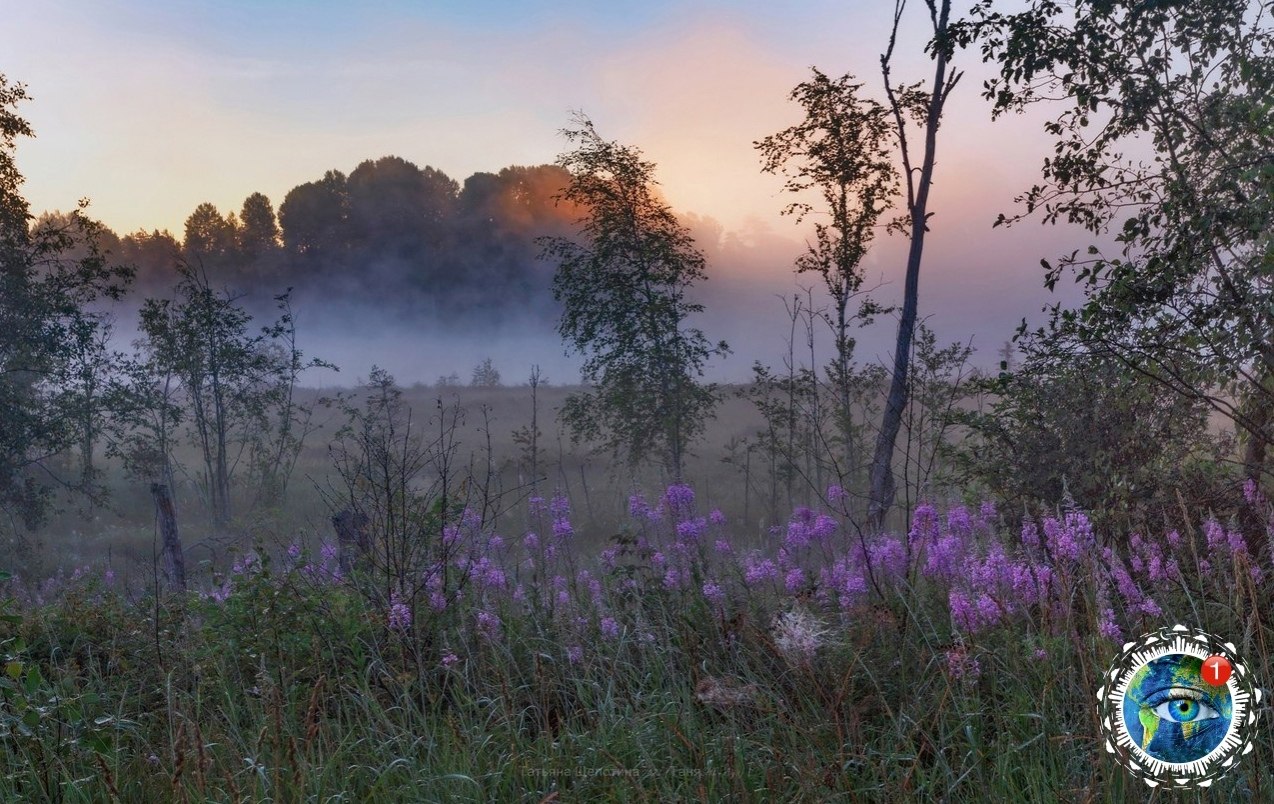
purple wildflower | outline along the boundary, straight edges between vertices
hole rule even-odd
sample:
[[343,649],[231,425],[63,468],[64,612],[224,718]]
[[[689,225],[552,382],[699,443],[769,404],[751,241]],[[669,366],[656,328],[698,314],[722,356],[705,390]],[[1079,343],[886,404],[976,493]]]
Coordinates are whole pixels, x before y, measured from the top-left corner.
[[1245,500],[1252,505],[1261,505],[1265,503],[1265,499],[1256,482],[1249,477],[1244,483],[1243,488],[1243,495]]
[[556,493],[549,504],[549,512],[555,518],[564,518],[569,516],[570,510],[569,500],[564,494]]
[[675,589],[679,587],[681,581],[679,571],[674,567],[669,567],[664,576],[663,583],[666,589]]
[[805,573],[800,567],[791,568],[786,574],[785,579],[785,588],[788,594],[794,594],[800,590],[805,584]]
[[704,597],[713,603],[719,605],[724,601],[724,592],[718,584],[712,581],[708,581],[703,584],[702,591]]
[[479,610],[476,616],[476,628],[479,633],[489,639],[494,639],[498,637],[501,626],[501,622],[499,617],[493,613],[483,610]]
[[678,510],[688,510],[693,505],[695,498],[694,490],[685,484],[671,484],[667,489],[665,493],[664,500],[671,509]]
[[629,515],[633,518],[640,518],[648,514],[649,506],[643,496],[639,494],[634,494],[629,497]]
[[570,536],[574,533],[572,524],[567,517],[563,516],[554,519],[552,527],[554,536],[559,539],[564,539]]
[[1115,644],[1119,644],[1123,642],[1122,632],[1116,621],[1113,609],[1106,607],[1101,610],[1099,625],[1099,632],[1106,638]]
[[678,539],[689,543],[697,542],[707,527],[707,520],[702,517],[692,519],[688,519],[677,524],[676,529]]
[[945,651],[946,669],[951,678],[957,682],[970,683],[980,677],[980,665],[976,657],[972,656],[967,649],[961,646]]
[[751,586],[764,581],[777,579],[779,571],[773,560],[767,558],[759,561],[750,559],[745,569],[745,579],[748,585]]
[[405,631],[410,627],[412,618],[410,608],[401,599],[396,592],[391,597],[391,601],[388,612],[388,625],[390,629],[400,631]]

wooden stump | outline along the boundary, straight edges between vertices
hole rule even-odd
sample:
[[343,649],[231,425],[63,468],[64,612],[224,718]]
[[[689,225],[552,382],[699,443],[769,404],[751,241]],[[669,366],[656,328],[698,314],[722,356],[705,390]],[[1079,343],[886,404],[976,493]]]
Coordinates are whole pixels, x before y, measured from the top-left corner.
[[173,503],[167,484],[153,483],[150,488],[155,503],[156,515],[160,530],[165,573],[170,584],[183,592],[186,588],[186,579],[183,553],[175,516]]
[[338,539],[338,560],[342,576],[348,576],[354,568],[357,558],[367,553],[370,548],[368,529],[369,519],[365,513],[357,512],[347,508],[342,510],[331,518]]

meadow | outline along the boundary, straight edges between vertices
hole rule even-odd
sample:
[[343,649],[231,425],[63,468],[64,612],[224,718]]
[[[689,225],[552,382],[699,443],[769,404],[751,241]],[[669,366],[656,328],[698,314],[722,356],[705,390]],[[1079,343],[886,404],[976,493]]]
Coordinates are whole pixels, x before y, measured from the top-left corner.
[[[745,521],[737,468],[706,446],[679,484],[619,469],[556,438],[551,412],[562,390],[540,388],[541,420],[552,435],[539,483],[527,483],[510,432],[528,419],[528,388],[417,389],[402,396],[416,410],[450,394],[466,411],[448,448],[403,434],[387,458],[395,480],[378,485],[372,472],[359,477],[358,499],[370,516],[366,549],[338,544],[330,522],[339,482],[335,428],[318,431],[302,457],[286,502],[242,515],[220,532],[203,520],[194,491],[179,486],[179,510],[192,581],[184,593],[165,584],[144,497],[116,472],[116,511],[102,510],[62,552],[32,549],[29,571],[7,580],[0,688],[6,759],[0,790],[6,800],[105,801],[830,801],[1089,801],[1178,800],[1131,777],[1102,749],[1094,692],[1123,641],[1167,624],[1183,621],[1231,638],[1259,680],[1271,675],[1269,537],[1185,508],[1164,528],[1113,533],[1076,508],[1005,510],[936,488],[880,534],[861,529],[852,494],[832,483],[768,521],[769,484],[757,480]],[[1261,801],[1273,795],[1268,731],[1249,755],[1205,796],[1208,801]],[[737,399],[725,407],[704,442],[722,444],[757,427],[746,403]],[[1241,520],[1274,528],[1270,504],[1249,484]],[[47,545],[79,515],[68,509],[43,535]],[[452,492],[439,493],[440,470],[457,473]]]

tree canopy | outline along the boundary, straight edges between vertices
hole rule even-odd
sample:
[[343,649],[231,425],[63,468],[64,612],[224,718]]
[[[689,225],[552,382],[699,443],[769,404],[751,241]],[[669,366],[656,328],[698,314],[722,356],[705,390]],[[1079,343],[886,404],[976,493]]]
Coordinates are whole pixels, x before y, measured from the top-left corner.
[[699,382],[709,358],[728,352],[725,342],[712,346],[700,330],[688,325],[688,318],[703,308],[685,297],[688,289],[705,279],[705,258],[672,210],[655,195],[654,165],[635,148],[602,139],[589,118],[580,114],[563,134],[575,147],[558,159],[571,178],[561,197],[584,211],[577,237],[545,237],[543,256],[559,263],[552,290],[564,308],[558,329],[569,346],[584,355],[583,378],[594,390],[571,396],[561,414],[577,437],[598,441],[633,464],[657,457],[673,477],[679,480],[690,444],[700,433],[718,398],[714,387]]

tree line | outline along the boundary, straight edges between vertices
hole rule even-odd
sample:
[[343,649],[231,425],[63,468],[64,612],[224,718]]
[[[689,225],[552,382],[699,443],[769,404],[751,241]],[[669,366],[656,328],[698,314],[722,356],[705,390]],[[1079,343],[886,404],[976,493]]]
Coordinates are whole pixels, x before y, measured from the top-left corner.
[[[260,192],[250,194],[238,210],[221,210],[211,203],[200,203],[185,220],[183,231],[145,230],[119,235],[103,225],[97,230],[98,249],[135,268],[135,285],[141,293],[161,293],[171,286],[177,261],[197,266],[215,286],[232,288],[251,295],[250,303],[267,301],[276,288],[294,287],[297,298],[362,303],[459,323],[476,311],[513,309],[547,318],[553,309],[549,291],[552,269],[537,260],[536,236],[568,232],[577,212],[555,200],[568,179],[557,166],[508,167],[494,173],[475,173],[461,184],[434,167],[421,167],[395,155],[361,162],[350,174],[330,169],[322,178],[291,188],[278,205]],[[53,225],[65,225],[70,217],[54,213],[40,219]]]

